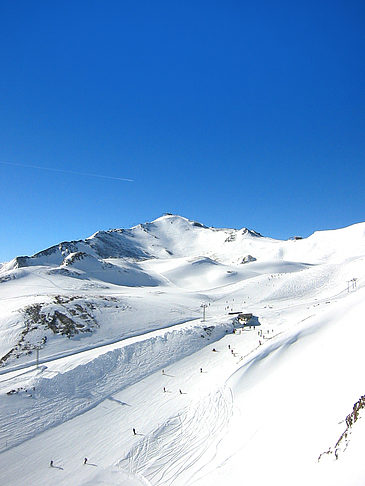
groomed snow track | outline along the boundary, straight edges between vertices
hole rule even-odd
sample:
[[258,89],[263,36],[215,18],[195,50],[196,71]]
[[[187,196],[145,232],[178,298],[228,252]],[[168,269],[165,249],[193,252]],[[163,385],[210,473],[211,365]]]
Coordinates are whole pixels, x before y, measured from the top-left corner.
[[180,414],[171,418],[152,433],[142,439],[138,443],[118,465],[121,469],[126,470],[130,473],[146,478],[152,486],[164,486],[177,484],[190,484],[193,476],[200,475],[214,458],[216,453],[216,446],[225,430],[232,414],[233,405],[231,392],[228,387],[224,387],[209,395],[198,402],[192,404]]

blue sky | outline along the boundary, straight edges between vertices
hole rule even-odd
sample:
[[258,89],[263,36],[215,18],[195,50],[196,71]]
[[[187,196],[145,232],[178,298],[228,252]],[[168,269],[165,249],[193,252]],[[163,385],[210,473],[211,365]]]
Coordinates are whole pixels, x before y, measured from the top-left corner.
[[[100,229],[130,226],[156,218],[165,212],[176,213],[215,227],[250,227],[269,237],[287,238],[295,234],[306,236],[316,230],[341,227],[364,220],[365,146],[365,3],[361,1],[186,1],[78,1],[52,2],[38,1],[0,2],[0,179],[2,196],[0,210],[0,262],[18,255],[31,254],[61,241],[83,238]],[[130,179],[134,182],[90,176],[86,174]]]

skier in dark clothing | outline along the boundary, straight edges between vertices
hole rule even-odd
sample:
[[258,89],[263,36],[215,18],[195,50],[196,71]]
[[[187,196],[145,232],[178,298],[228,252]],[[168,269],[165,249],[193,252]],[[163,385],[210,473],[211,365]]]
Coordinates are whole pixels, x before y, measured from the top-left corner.
[[166,392],[166,388],[164,386],[163,388],[163,392]]
[[134,427],[133,430],[133,434],[136,435],[136,431]]
[[51,460],[50,463],[50,467],[53,467],[53,460]]
[[201,367],[200,369],[200,373],[204,372],[203,371]]
[[85,457],[84,460],[84,464],[83,462],[84,465],[87,464],[88,459]]

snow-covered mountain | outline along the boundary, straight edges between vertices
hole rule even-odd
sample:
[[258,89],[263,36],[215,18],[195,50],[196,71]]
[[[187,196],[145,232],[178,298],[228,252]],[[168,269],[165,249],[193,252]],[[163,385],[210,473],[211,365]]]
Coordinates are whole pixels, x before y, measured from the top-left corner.
[[257,232],[246,228],[236,229],[220,229],[208,227],[180,216],[167,214],[150,223],[140,224],[130,229],[116,229],[105,231],[99,231],[86,239],[61,243],[28,257],[21,256],[2,266],[2,272],[17,268],[40,265],[59,266],[71,265],[77,259],[79,260],[87,255],[99,259],[120,259],[137,262],[153,258],[168,258],[205,256],[226,263],[242,263],[251,252],[256,253],[258,258],[298,261],[306,260],[316,263],[336,259],[342,259],[362,253],[365,234],[365,224],[361,223],[341,230],[316,232],[307,239],[283,241],[264,238]]
[[59,266],[65,263],[65,258],[75,254],[89,255],[98,259],[121,259],[137,261],[141,261],[152,258],[164,258],[203,255],[216,253],[222,256],[226,253],[226,243],[230,242],[240,243],[253,237],[260,237],[258,233],[247,229],[237,230],[208,228],[201,224],[176,215],[165,215],[150,223],[140,224],[130,229],[116,229],[105,231],[99,231],[84,240],[59,243],[30,257],[17,257],[7,265],[7,269],[39,265]]
[[[364,484],[365,472],[359,457],[365,432],[361,420],[363,407],[362,352],[365,262],[365,222],[341,229],[317,232],[305,239],[275,240],[248,229],[215,229],[176,215],[167,214],[153,221],[127,229],[100,231],[83,240],[64,242],[30,256],[20,256],[0,265],[0,465],[0,479],[3,484],[118,484],[187,485],[238,484],[245,479],[250,485],[273,484],[315,484]],[[254,314],[245,328],[234,312]],[[85,455],[90,457],[91,467],[79,467]],[[51,458],[56,467],[48,468]],[[202,303],[207,316],[204,322]]]

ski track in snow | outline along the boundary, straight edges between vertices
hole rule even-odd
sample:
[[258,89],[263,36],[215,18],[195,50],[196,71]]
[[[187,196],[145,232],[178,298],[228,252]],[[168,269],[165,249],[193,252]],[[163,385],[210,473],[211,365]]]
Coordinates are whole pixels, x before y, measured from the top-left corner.
[[[162,332],[158,335],[102,354],[89,360],[86,364],[81,364],[70,370],[63,373],[53,371],[49,372],[46,367],[35,382],[35,391],[31,390],[25,397],[11,396],[17,401],[18,407],[6,408],[0,407],[0,450],[4,450],[32,437],[42,431],[59,424],[91,409],[115,393],[179,359],[189,355],[206,345],[206,339],[201,338],[203,328],[199,325],[178,325],[176,331],[172,328]],[[218,324],[210,341],[221,338],[231,326],[226,323]],[[5,404],[10,403],[8,398]],[[7,388],[11,389],[10,383]]]
[[200,463],[206,464],[215,458],[215,445],[224,431],[232,414],[232,396],[229,389],[223,388],[196,403],[194,403],[180,414],[171,418],[154,432],[139,442],[118,465],[131,473],[141,475],[147,479],[151,485],[156,486],[178,485],[191,484],[192,477],[197,470],[205,469]]
[[[31,369],[29,356],[12,357],[0,374],[0,472],[2,484],[85,486],[103,485],[200,486],[243,484],[281,486],[302,485],[363,486],[365,474],[362,455],[361,421],[356,422],[349,445],[335,468],[321,466],[307,474],[320,453],[334,443],[343,427],[339,422],[364,392],[362,374],[365,267],[364,251],[365,227],[363,223],[336,231],[318,232],[302,241],[275,241],[244,230],[206,228],[180,217],[168,216],[125,231],[97,232],[85,242],[67,242],[28,259],[24,267],[16,260],[1,266],[0,302],[4,311],[0,316],[1,348],[6,352],[14,346],[23,327],[21,309],[28,305],[53,299],[55,291],[94,303],[98,326],[96,334],[66,340],[49,330],[40,370]],[[231,311],[253,312],[259,327],[231,334],[233,317],[226,314]],[[201,303],[209,303],[207,322],[198,320],[175,325],[178,320],[199,315]],[[7,397],[6,392],[19,386],[28,389]],[[116,297],[119,307],[109,307],[104,301]],[[82,465],[84,454],[91,457],[88,468]],[[241,265],[243,257],[252,255],[255,260]],[[134,261],[123,258],[126,248]],[[48,468],[50,459],[55,460],[55,468]],[[161,368],[169,368],[170,374],[161,374]],[[290,470],[290,464],[295,463],[295,476]],[[137,436],[130,433],[137,426]]]

